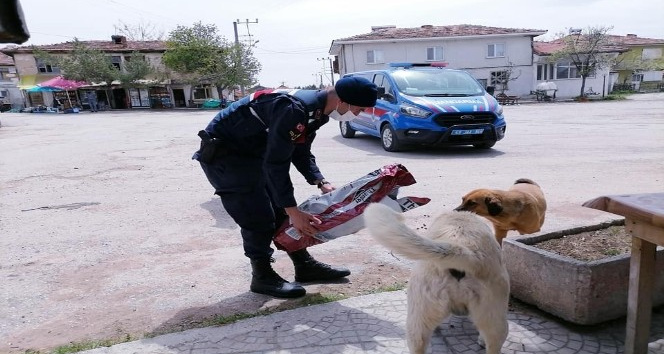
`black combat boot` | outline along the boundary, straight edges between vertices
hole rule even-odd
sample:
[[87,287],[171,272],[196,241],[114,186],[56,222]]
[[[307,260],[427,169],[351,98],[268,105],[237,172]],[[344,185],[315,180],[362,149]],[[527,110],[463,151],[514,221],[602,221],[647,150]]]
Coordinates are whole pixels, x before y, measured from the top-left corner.
[[252,279],[250,289],[253,292],[268,295],[279,298],[295,298],[303,296],[306,294],[306,290],[301,286],[287,281],[280,277],[273,269],[271,265],[271,259],[262,259],[258,260],[251,260],[252,272]]
[[328,281],[345,277],[352,273],[348,269],[340,267],[334,267],[320,262],[316,260],[310,255],[306,249],[302,249],[288,254],[294,264],[295,270],[295,280],[300,282]]

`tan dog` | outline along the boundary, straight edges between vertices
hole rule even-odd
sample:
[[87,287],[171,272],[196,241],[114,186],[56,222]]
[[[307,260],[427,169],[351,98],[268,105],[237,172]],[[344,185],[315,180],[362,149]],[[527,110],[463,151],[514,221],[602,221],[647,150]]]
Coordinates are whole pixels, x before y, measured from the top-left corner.
[[515,230],[522,234],[539,232],[544,222],[546,209],[546,201],[543,193],[539,185],[530,179],[521,178],[517,180],[513,186],[507,191],[491,189],[477,189],[470,192],[462,198],[462,204],[454,210],[459,211],[470,211],[484,217],[492,222],[494,226],[496,240],[502,245],[502,239],[506,237],[509,230]]
[[507,318],[509,295],[509,277],[502,260],[501,249],[493,237],[490,227],[477,215],[467,212],[450,212],[438,216],[428,228],[428,235],[424,237],[405,225],[403,215],[394,211],[385,205],[373,203],[366,208],[363,215],[365,223],[372,236],[381,244],[399,254],[417,261],[412,271],[407,290],[407,304],[408,310],[406,327],[408,348],[412,354],[425,353],[434,330],[449,315],[468,315],[479,331],[479,345],[485,345],[487,354],[499,354],[508,334],[508,323]]

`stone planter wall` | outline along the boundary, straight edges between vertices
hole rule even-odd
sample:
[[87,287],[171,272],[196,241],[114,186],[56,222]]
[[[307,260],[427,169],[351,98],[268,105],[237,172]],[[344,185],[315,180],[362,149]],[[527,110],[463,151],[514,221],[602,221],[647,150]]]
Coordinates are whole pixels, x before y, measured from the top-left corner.
[[[536,306],[542,310],[573,323],[584,325],[590,325],[625,316],[627,311],[627,300],[629,276],[629,265],[630,255],[619,255],[596,261],[586,262],[563,256],[534,247],[536,243],[555,238],[624,224],[624,219],[613,222],[537,235],[503,239],[503,258],[510,276],[511,295],[520,300]],[[656,272],[657,278],[653,295],[653,306],[664,304],[664,250],[660,246],[657,250]]]

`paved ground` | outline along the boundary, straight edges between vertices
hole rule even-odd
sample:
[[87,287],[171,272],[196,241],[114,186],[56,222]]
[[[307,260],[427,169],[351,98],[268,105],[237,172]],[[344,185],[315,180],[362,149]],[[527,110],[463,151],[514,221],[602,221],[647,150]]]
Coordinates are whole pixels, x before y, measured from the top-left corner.
[[[243,321],[227,326],[191,330],[84,352],[88,354],[146,354],[179,353],[202,354],[241,353],[318,353],[322,354],[399,353],[408,353],[405,341],[405,330],[406,296],[404,290],[364,296],[327,304],[307,307]],[[523,308],[509,313],[509,335],[501,354],[599,354],[623,353],[624,321],[616,321],[599,326],[581,327],[566,324],[535,310]],[[463,317],[451,317],[436,329],[428,353],[468,354],[485,352],[476,342],[478,333],[470,321]],[[651,334],[652,342],[649,346],[649,354],[664,354],[664,338],[664,324],[664,308],[655,312]]]
[[[229,220],[198,167],[190,158],[198,143],[195,133],[211,120],[211,111],[135,111],[49,115],[3,113],[0,133],[0,219],[0,353],[24,353],[27,349],[45,350],[72,342],[130,336],[156,335],[188,327],[211,317],[254,312],[281,303],[247,291],[250,268],[242,253],[237,227]],[[419,181],[399,194],[432,197],[430,205],[407,212],[412,225],[426,224],[433,213],[455,207],[466,192],[477,187],[506,188],[517,178],[530,177],[543,186],[550,205],[542,233],[611,220],[617,216],[579,207],[584,201],[601,195],[661,191],[664,178],[664,94],[639,95],[622,102],[533,104],[507,107],[508,129],[506,138],[489,151],[459,148],[386,153],[376,139],[363,136],[344,140],[332,124],[320,131],[314,151],[326,178],[340,185],[387,163],[402,162]],[[157,337],[149,341],[176,340],[185,348],[193,336],[208,332],[199,342],[214,341],[242,332],[242,328],[262,329],[269,338],[246,337],[275,347],[259,347],[256,351],[287,350],[273,335],[280,330],[302,331],[308,346],[321,336],[335,337],[333,343],[360,343],[379,352],[385,346],[403,352],[403,292],[361,297],[225,326]],[[314,247],[311,252],[324,261],[348,265],[353,273],[346,284],[329,285],[325,290],[352,296],[359,283],[378,288],[405,280],[410,263],[395,259],[361,230],[357,235]],[[516,311],[511,318],[513,333],[519,333],[517,325],[550,326],[555,334],[580,339],[536,316]],[[292,279],[292,266],[281,251],[277,253],[275,267],[285,278]],[[298,201],[317,191],[293,175]],[[460,334],[445,339],[448,346],[462,350],[471,343]],[[362,351],[358,344],[328,348],[331,352]],[[358,327],[347,331],[338,320],[358,321]],[[314,318],[308,325],[299,326],[288,318]],[[321,292],[322,286],[307,285],[308,293]],[[621,335],[608,334],[616,344]],[[519,322],[522,315],[532,320]],[[455,324],[453,333],[463,327]],[[443,339],[442,329],[435,335]],[[653,333],[662,338],[661,330]]]

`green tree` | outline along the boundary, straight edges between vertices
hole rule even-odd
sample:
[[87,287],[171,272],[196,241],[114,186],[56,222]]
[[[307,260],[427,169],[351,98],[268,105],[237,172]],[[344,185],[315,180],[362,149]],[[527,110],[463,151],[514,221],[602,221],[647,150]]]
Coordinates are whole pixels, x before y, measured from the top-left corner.
[[[118,79],[122,82],[123,86],[133,87],[140,86],[144,86],[144,84],[140,81],[146,79],[152,76],[159,76],[160,73],[155,69],[152,66],[142,54],[138,52],[132,52],[130,56],[125,56],[122,69],[118,73]],[[161,81],[160,78],[157,79]]]
[[555,62],[562,60],[570,60],[577,71],[577,75],[581,78],[580,97],[585,96],[585,85],[587,77],[593,75],[599,70],[612,66],[615,61],[615,54],[619,49],[612,45],[608,34],[612,27],[600,26],[577,31],[572,31],[568,34],[559,34],[557,39],[552,42],[563,44],[562,48],[551,54],[550,61]]
[[165,66],[176,72],[181,80],[191,85],[191,97],[193,97],[193,87],[202,84],[212,84],[216,86],[221,97],[223,89],[239,86],[245,87],[253,85],[256,81],[256,76],[260,70],[260,65],[254,57],[250,47],[239,44],[232,44],[217,33],[217,27],[213,25],[208,25],[197,22],[192,27],[180,26],[170,32],[167,42],[167,49],[162,59]]

